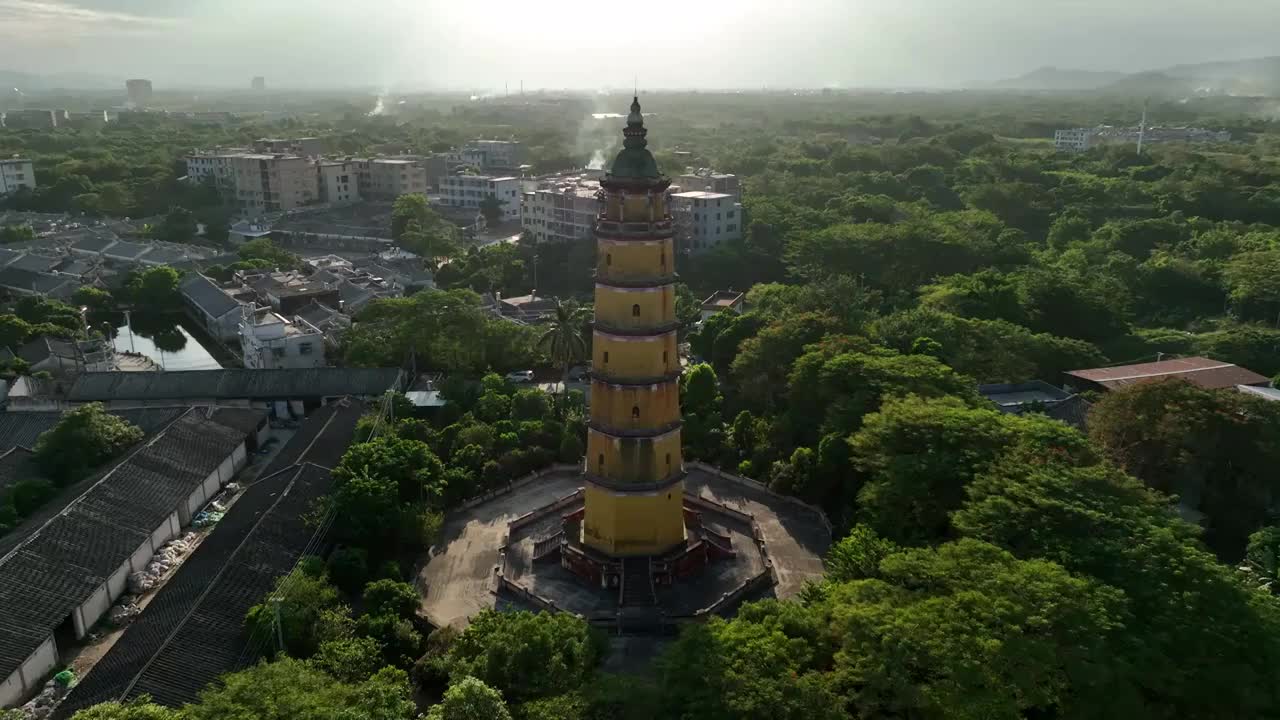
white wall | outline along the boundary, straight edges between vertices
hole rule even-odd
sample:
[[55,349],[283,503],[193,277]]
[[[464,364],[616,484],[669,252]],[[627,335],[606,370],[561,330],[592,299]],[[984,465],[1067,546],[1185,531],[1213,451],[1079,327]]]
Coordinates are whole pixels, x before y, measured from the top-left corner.
[[58,653],[51,635],[24,661],[22,665],[9,676],[0,687],[0,707],[8,707],[16,705],[26,697],[34,692],[43,678],[58,665]]

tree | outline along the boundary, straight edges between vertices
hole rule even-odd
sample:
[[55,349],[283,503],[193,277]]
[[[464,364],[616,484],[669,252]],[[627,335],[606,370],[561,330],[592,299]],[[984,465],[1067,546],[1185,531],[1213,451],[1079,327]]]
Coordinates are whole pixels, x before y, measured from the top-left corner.
[[368,583],[365,587],[363,595],[366,613],[372,615],[389,615],[404,619],[412,618],[419,606],[419,597],[413,585],[388,579],[381,579]]
[[259,261],[267,267],[282,270],[296,269],[301,266],[301,259],[296,255],[278,247],[269,238],[265,237],[246,242],[238,248],[237,253],[241,260],[247,262]]
[[512,702],[561,694],[581,686],[595,668],[603,653],[603,640],[582,618],[562,613],[497,612],[486,610],[473,617],[470,624],[439,659],[437,666],[454,679],[473,676],[502,692]]
[[92,311],[107,311],[114,308],[115,302],[110,292],[93,286],[86,285],[77,289],[73,296],[73,301],[78,305],[86,307]]
[[196,235],[198,228],[195,215],[184,207],[172,207],[161,222],[154,228],[153,237],[160,240],[177,243],[190,242]]
[[455,229],[442,221],[435,222],[428,231],[417,219],[410,221],[398,240],[400,247],[421,256],[429,261],[434,268],[442,261],[457,255],[461,248],[456,236]]
[[372,473],[362,468],[342,480],[328,499],[327,504],[329,512],[342,515],[343,521],[339,526],[341,536],[367,549],[377,548],[398,529],[388,525],[387,519],[395,514],[399,505],[399,492],[395,481]]
[[500,220],[503,208],[503,203],[494,196],[487,196],[479,202],[479,210],[489,224],[494,226]]
[[911,396],[888,400],[878,412],[865,418],[862,428],[849,438],[855,467],[866,475],[866,482],[858,493],[859,517],[877,535],[907,546],[940,541],[950,535],[950,514],[962,505],[969,482],[1011,445],[1025,441],[1043,452],[1086,457],[1092,455],[1084,438],[1074,429],[1040,415],[1012,416],[987,407],[970,407],[958,399],[949,397],[930,399]]
[[315,653],[320,643],[317,629],[322,612],[338,610],[340,606],[337,589],[329,583],[323,572],[313,573],[306,567],[301,567],[278,579],[272,593],[260,603],[250,608],[245,619],[246,631],[258,642],[268,642],[274,647],[276,637],[282,638],[287,652],[293,657],[306,658]]
[[32,332],[32,324],[14,314],[2,314],[0,318],[0,348],[7,348],[15,350],[25,343]]
[[392,482],[397,489],[400,500],[431,503],[436,502],[443,494],[442,480],[444,468],[439,459],[424,442],[384,435],[370,442],[352,445],[334,470],[334,479],[340,485],[362,472]]
[[316,653],[310,660],[311,664],[329,674],[339,681],[349,683],[358,683],[374,675],[383,665],[383,655],[378,641],[369,637],[352,637],[324,641],[320,644]]
[[328,562],[328,569],[329,575],[337,586],[347,592],[352,593],[359,591],[365,584],[368,576],[368,554],[364,549],[347,547],[336,550],[330,555]]
[[1120,678],[1139,689],[1140,699],[1130,691],[1116,693],[1112,706],[1120,717],[1133,717],[1139,702],[1148,717],[1253,717],[1271,714],[1280,704],[1274,685],[1274,669],[1280,661],[1280,608],[1268,597],[1244,585],[1232,570],[1220,564],[1197,542],[1197,529],[1178,518],[1165,498],[1109,464],[1016,448],[970,483],[966,505],[953,515],[953,525],[960,533],[1002,546],[1021,558],[1049,558],[1078,577],[1093,578],[1123,593],[1130,609],[1115,647],[1117,666],[1130,668]]
[[141,429],[120,418],[108,413],[101,403],[89,403],[66,413],[53,428],[40,435],[36,443],[34,459],[47,476],[63,486],[85,477],[90,470],[106,462],[145,436]]
[[416,713],[406,673],[393,668],[384,668],[359,683],[343,683],[319,668],[292,658],[282,658],[224,676],[220,682],[202,691],[198,701],[183,708],[183,717],[192,720],[296,720],[300,718],[341,718],[345,720],[408,720]]
[[503,702],[501,693],[473,677],[466,677],[449,687],[440,703],[432,707],[425,716],[427,720],[511,720],[511,715]]
[[35,234],[33,228],[29,225],[6,225],[0,228],[0,245],[31,241],[35,239]]
[[562,393],[567,392],[568,374],[569,368],[586,355],[586,340],[583,333],[584,321],[587,315],[587,310],[578,306],[576,302],[556,299],[554,314],[545,325],[547,329],[538,337],[538,346],[547,352],[554,365],[562,369]]
[[178,272],[169,266],[155,266],[134,274],[127,282],[125,289],[129,298],[135,305],[154,310],[175,310],[181,308],[181,298],[179,292],[180,276]]
[[398,196],[393,205],[391,234],[393,239],[399,240],[411,222],[416,222],[421,226],[425,225],[432,212],[424,195],[414,193]]
[[1280,466],[1280,406],[1245,393],[1208,390],[1181,380],[1138,384],[1104,396],[1090,412],[1090,436],[1114,462],[1158,491],[1177,496],[1184,511],[1205,515],[1207,543],[1226,560],[1235,561],[1241,559],[1249,535],[1265,523],[1272,499],[1280,489],[1275,469]]
[[880,562],[900,549],[895,544],[878,536],[869,528],[863,525],[857,525],[841,540],[829,549],[825,561],[825,579],[830,582],[842,582],[879,577]]
[[72,720],[177,720],[180,716],[178,711],[152,702],[150,696],[144,694],[123,702],[115,701],[101,703],[78,711],[72,716]]

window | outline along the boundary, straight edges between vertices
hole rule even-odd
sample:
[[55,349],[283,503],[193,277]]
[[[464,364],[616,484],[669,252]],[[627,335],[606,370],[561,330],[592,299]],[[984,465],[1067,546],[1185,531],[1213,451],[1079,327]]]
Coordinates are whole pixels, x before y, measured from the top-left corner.
[[668,351],[663,351],[663,362],[665,366],[668,362]]
[[598,456],[598,472],[603,472],[604,468],[604,456],[601,452]]
[[716,217],[717,221],[721,220],[721,213],[716,213]]
[[607,266],[611,266],[611,253],[607,254],[606,255],[606,264]]
[[671,454],[667,453],[665,457],[665,461],[668,468],[669,470],[671,463]]
[[660,253],[660,267],[664,269],[666,268],[665,251]]
[[638,420],[640,416],[640,410],[638,406],[633,406],[631,413],[633,420]]
[[280,359],[285,357],[285,348],[272,348],[272,354],[274,358]]
[[736,211],[731,210],[726,213],[727,220],[728,219],[734,219],[736,214]]
[[632,309],[632,317],[640,317],[640,308],[639,304],[633,304]]
[[609,361],[609,352],[604,350],[603,355],[603,363],[607,364]]
[[308,355],[312,354],[313,350],[313,345],[310,343],[301,343],[298,347],[300,355]]

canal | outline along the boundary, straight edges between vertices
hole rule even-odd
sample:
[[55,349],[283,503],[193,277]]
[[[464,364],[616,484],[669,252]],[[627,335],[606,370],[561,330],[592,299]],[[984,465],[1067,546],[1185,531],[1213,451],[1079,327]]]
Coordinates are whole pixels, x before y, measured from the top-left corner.
[[116,353],[136,353],[145,356],[162,369],[172,371],[218,369],[222,366],[210,351],[203,346],[182,324],[182,315],[171,314],[129,313],[128,317],[120,313],[111,313],[99,319],[95,318],[97,327],[111,326],[113,343]]

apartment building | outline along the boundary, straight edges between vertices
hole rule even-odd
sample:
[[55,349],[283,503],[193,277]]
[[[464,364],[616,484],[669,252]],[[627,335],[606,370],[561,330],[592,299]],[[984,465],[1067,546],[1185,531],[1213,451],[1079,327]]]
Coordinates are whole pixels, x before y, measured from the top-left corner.
[[306,157],[318,157],[324,153],[324,139],[316,137],[304,137],[302,138],[261,138],[254,142],[253,150],[260,153],[300,155]]
[[353,159],[349,161],[356,171],[361,195],[367,199],[393,200],[403,194],[416,193],[426,193],[430,186],[425,162],[415,157],[395,157],[393,158]]
[[126,88],[129,101],[134,107],[146,107],[152,99],[153,91],[152,81],[145,79],[131,79],[126,81]]
[[35,189],[37,185],[32,162],[28,159],[14,157],[9,159],[0,159],[0,196],[16,192],[21,188]]
[[490,140],[475,140],[465,144],[459,154],[459,160],[466,164],[478,166],[482,172],[501,171],[514,171],[527,162],[527,151],[522,143],[514,141]]
[[20,110],[9,110],[4,115],[4,127],[12,129],[52,129],[58,127],[60,119],[66,119],[66,110],[26,109]]
[[497,177],[481,175],[453,175],[441,179],[441,191],[444,204],[454,207],[479,210],[485,198],[494,198],[502,205],[500,220],[505,221],[519,220],[520,216],[521,204],[519,179],[515,177]]
[[319,189],[313,162],[301,157],[251,153],[241,153],[224,156],[223,192],[243,213],[250,214],[286,211],[319,202]]
[[739,180],[736,175],[720,173],[705,168],[677,176],[673,180],[673,185],[678,186],[681,192],[708,192],[726,194],[733,196],[735,202],[739,202],[741,198],[741,189]]
[[742,234],[741,204],[736,202],[735,196],[725,193],[696,191],[671,194],[671,212],[676,226],[676,243],[678,251],[694,254],[707,251],[726,242],[740,239]]
[[598,195],[600,188],[599,181],[588,175],[559,176],[540,181],[535,189],[523,192],[521,199],[521,219],[522,229],[537,242],[566,242],[591,238],[594,223],[599,207]]
[[341,161],[330,161],[322,160],[317,162],[317,167],[320,201],[327,203],[347,203],[356,201],[361,198],[361,189],[358,175],[353,163]]
[[240,327],[240,336],[244,366],[250,369],[304,369],[326,366],[324,332],[300,317],[288,318],[267,308],[254,308],[246,307]]

